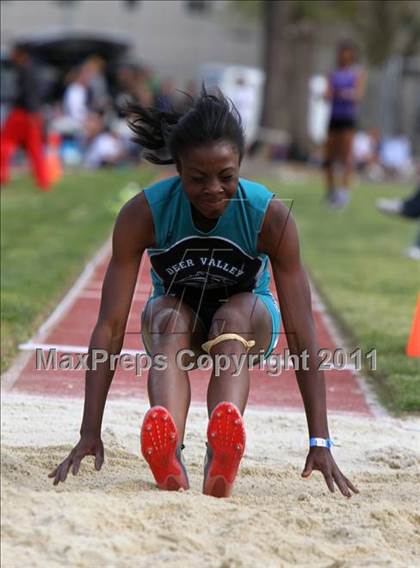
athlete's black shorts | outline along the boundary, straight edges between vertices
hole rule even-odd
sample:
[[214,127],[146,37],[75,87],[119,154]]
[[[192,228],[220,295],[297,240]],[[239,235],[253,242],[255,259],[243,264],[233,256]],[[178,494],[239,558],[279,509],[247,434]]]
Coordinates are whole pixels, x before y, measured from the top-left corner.
[[355,129],[356,127],[356,122],[354,118],[336,118],[332,117],[329,122],[328,129],[330,131],[338,131],[350,129]]

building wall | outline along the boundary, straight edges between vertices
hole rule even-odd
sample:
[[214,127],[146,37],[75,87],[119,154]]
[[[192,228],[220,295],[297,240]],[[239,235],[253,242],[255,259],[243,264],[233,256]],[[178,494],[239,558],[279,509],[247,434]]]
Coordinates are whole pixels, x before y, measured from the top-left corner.
[[1,2],[1,34],[2,46],[9,45],[18,34],[47,32],[59,28],[108,32],[123,35],[133,42],[133,55],[154,68],[159,75],[174,77],[182,82],[194,76],[199,65],[208,61],[256,66],[260,64],[261,32],[256,23],[242,18],[223,0],[212,1],[208,10],[202,13],[188,11],[188,2],[177,0],[141,1],[130,9],[124,0],[77,0],[59,3],[53,0],[6,0]]

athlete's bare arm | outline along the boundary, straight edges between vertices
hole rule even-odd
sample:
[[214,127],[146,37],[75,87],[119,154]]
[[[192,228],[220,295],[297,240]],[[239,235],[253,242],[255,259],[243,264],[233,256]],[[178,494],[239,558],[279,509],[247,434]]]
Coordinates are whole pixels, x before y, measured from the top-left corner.
[[355,100],[356,102],[360,102],[364,96],[366,88],[367,80],[367,73],[365,69],[361,68],[358,73],[357,78],[355,90]]
[[332,83],[331,76],[329,76],[328,79],[327,88],[323,96],[323,98],[327,101],[331,101],[333,97],[334,89]]
[[115,372],[110,369],[109,356],[106,362],[98,363],[96,370],[92,370],[92,349],[101,349],[110,354],[119,354],[122,348],[126,326],[141,259],[145,249],[153,245],[154,241],[153,219],[144,195],[140,193],[128,202],[119,213],[114,227],[112,243],[112,256],[103,283],[102,296],[98,319],[91,337],[88,356],[89,369],[86,373],[85,382],[85,397],[83,417],[80,432],[80,440],[68,457],[48,476],[54,478],[54,484],[64,482],[71,467],[73,474],[77,474],[82,459],[87,455],[95,455],[95,469],[100,470],[104,459],[104,452],[101,437],[101,425],[107,395]]
[[[266,213],[258,244],[258,250],[268,254],[272,267],[284,327],[290,352],[299,356],[305,351],[308,355],[306,371],[302,363],[296,373],[299,388],[303,399],[310,437],[329,438],[326,403],[326,394],[324,374],[319,369],[320,360],[318,354],[319,350],[317,342],[311,304],[311,297],[308,279],[300,258],[299,241],[295,222],[287,208],[280,200],[273,198]],[[335,462],[329,449],[320,447],[312,447],[309,453],[302,476],[308,477],[313,469],[321,470],[330,490],[334,492],[334,481],[345,496],[351,497],[350,490],[358,492],[352,484],[340,471]]]

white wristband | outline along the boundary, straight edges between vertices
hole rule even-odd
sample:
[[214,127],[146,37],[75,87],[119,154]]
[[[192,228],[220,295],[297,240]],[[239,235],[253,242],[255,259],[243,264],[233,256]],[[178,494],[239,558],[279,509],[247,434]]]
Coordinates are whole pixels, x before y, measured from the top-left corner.
[[310,438],[310,447],[315,447],[313,446],[330,448],[333,446],[333,442],[330,438],[326,439],[324,438],[312,437],[314,438]]

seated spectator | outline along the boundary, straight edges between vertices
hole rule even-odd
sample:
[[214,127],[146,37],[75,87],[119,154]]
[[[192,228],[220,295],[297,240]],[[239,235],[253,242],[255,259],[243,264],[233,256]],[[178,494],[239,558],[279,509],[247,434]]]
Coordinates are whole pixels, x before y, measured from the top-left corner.
[[357,169],[362,171],[378,161],[379,137],[378,131],[374,128],[371,128],[365,131],[357,131],[353,140],[353,156],[355,163]]
[[412,161],[412,154],[410,142],[406,136],[400,132],[391,137],[385,138],[381,145],[379,157],[381,164],[387,173],[393,176],[400,175],[406,177],[412,173],[413,166]]
[[84,144],[85,150],[83,162],[83,166],[88,169],[95,169],[106,166],[111,166],[119,164],[125,158],[124,148],[122,143],[118,136],[105,127],[102,117],[96,113],[90,113],[85,121],[84,132]]

